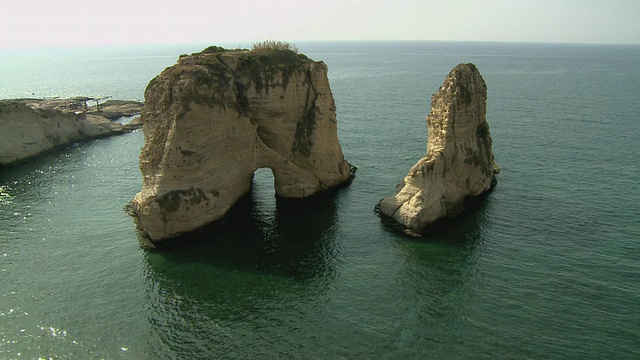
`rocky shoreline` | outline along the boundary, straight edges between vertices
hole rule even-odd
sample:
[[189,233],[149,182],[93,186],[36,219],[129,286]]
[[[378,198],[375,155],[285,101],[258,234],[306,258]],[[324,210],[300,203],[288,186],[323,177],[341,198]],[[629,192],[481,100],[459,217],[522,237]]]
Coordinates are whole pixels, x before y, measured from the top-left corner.
[[77,142],[130,132],[141,127],[140,117],[135,118],[129,122],[123,124],[111,121],[124,117],[130,117],[138,114],[142,111],[143,103],[138,101],[111,100],[100,103],[105,98],[79,97],[63,99],[56,98],[50,99],[18,99],[0,100],[0,168],[12,166],[27,161],[32,158],[57,148],[67,146]]

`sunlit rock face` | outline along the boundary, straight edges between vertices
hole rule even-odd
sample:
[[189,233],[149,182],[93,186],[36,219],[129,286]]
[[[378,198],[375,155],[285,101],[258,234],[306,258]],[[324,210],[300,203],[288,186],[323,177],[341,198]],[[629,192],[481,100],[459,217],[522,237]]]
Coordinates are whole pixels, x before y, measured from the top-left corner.
[[487,87],[477,68],[472,64],[460,64],[451,71],[437,93],[433,95],[431,103],[432,108],[426,119],[428,135],[427,154],[414,165],[398,187],[395,195],[384,198],[379,204],[378,209],[379,213],[394,220],[413,235],[420,235],[429,224],[443,218],[458,215],[466,197],[477,196],[490,190],[495,185],[494,166],[494,157],[492,153],[492,143],[486,118]]
[[140,156],[140,167],[143,177],[143,189],[133,198],[132,209],[144,236],[156,243],[199,228],[223,217],[238,199],[249,192],[254,171],[267,166],[274,172],[276,196],[288,198],[303,198],[349,183],[352,175],[350,165],[345,161],[337,135],[336,109],[327,76],[327,65],[288,50],[230,51],[215,46],[200,53],[181,56],[177,64],[167,69],[149,83],[145,93],[145,106],[142,115],[145,143]]

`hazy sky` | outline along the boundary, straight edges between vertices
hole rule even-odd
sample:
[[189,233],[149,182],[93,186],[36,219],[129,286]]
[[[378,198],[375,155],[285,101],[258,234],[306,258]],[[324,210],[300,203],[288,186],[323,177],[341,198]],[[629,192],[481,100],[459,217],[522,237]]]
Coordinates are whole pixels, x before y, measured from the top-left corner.
[[398,0],[392,1],[362,0],[171,0],[16,0],[2,2],[0,9],[0,48],[16,47],[71,46],[155,43],[217,43],[250,42],[267,39],[292,41],[311,40],[411,40],[603,43],[640,44],[640,0]]

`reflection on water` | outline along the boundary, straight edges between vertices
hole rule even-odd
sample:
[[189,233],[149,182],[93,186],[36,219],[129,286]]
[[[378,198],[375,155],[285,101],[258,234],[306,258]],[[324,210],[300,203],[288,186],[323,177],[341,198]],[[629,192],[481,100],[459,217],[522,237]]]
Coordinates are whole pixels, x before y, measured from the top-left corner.
[[[394,243],[397,255],[403,258],[406,285],[415,291],[429,293],[430,297],[423,297],[431,302],[430,309],[425,312],[434,314],[443,313],[451,314],[453,304],[448,296],[453,292],[460,291],[475,275],[476,263],[478,256],[478,248],[482,246],[487,228],[490,228],[489,218],[490,206],[490,198],[486,197],[482,199],[476,199],[467,205],[465,211],[455,218],[447,221],[447,226],[442,225],[420,239],[407,237]],[[446,287],[434,284],[433,289],[424,289],[424,279],[439,279],[447,279]],[[438,307],[448,307],[442,312]],[[437,275],[431,272],[443,273]],[[432,296],[439,293],[439,296]]]
[[[394,239],[393,244],[396,255],[401,259],[401,273],[397,276],[399,288],[403,289],[404,302],[411,304],[404,319],[404,329],[398,341],[403,342],[403,347],[412,344],[421,344],[428,347],[433,354],[447,354],[451,358],[464,355],[459,345],[462,341],[468,349],[480,341],[476,337],[477,333],[470,330],[473,326],[468,320],[473,312],[473,300],[478,285],[475,278],[479,268],[478,263],[486,232],[490,227],[489,223],[491,203],[491,196],[469,202],[463,212],[457,217],[442,224],[421,238],[406,236]],[[451,341],[451,329],[455,329],[457,341]]]
[[232,208],[224,222],[189,236],[187,244],[165,251],[148,251],[145,256],[147,267],[145,271],[149,301],[148,321],[155,330],[162,348],[169,347],[178,354],[190,353],[193,348],[203,349],[203,354],[226,354],[232,357],[242,357],[249,354],[268,354],[275,349],[274,344],[285,343],[301,317],[308,312],[307,308],[325,292],[335,277],[337,248],[335,244],[336,220],[336,197],[340,193],[293,201],[274,198],[272,191],[265,191],[265,181],[254,181],[253,193],[239,200]]
[[0,206],[3,205],[11,203],[12,199],[12,196],[6,191],[8,191],[8,187],[4,186],[0,186]]

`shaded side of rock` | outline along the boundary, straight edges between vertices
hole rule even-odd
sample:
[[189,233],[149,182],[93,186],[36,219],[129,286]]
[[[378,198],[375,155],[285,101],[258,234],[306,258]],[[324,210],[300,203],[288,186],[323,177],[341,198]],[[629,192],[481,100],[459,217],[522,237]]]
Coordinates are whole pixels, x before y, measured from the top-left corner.
[[142,115],[145,143],[140,158],[140,167],[143,177],[143,189],[133,198],[132,207],[140,228],[149,239],[158,242],[195,230],[223,217],[238,199],[249,192],[254,171],[265,166],[274,172],[276,196],[288,198],[304,198],[339,186],[351,181],[351,167],[344,158],[337,136],[336,111],[327,76],[327,65],[287,50],[231,51],[213,47],[201,53],[181,57],[176,65],[165,70],[148,85],[145,94],[145,105]]
[[486,116],[487,87],[477,68],[472,64],[460,64],[451,71],[437,93],[433,95],[431,102],[432,109],[426,119],[428,133],[427,154],[414,165],[396,190],[396,194],[382,199],[377,208],[380,214],[391,218],[413,235],[417,235],[423,232],[427,226],[442,218],[455,216],[460,212],[467,197],[480,195],[491,190],[495,183],[492,143]]

